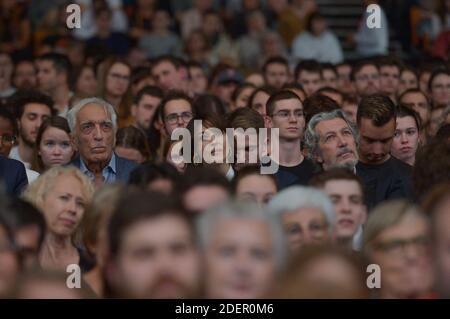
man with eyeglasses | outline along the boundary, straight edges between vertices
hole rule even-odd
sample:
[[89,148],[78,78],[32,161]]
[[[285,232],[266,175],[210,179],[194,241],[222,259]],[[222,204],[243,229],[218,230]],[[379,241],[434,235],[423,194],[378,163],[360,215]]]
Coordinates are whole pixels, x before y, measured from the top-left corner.
[[74,144],[80,155],[71,164],[76,166],[94,182],[97,187],[105,183],[112,183],[118,181],[127,182],[131,171],[138,165],[136,163],[120,157],[114,153],[115,137],[117,129],[117,115],[112,105],[101,99],[97,98],[88,98],[80,101],[69,111],[67,117],[71,132]]
[[165,97],[162,101],[160,105],[163,124],[165,133],[169,139],[173,131],[177,128],[186,128],[188,123],[194,116],[193,106],[192,101],[190,97],[184,93],[179,91],[170,91]]
[[353,84],[356,92],[360,99],[361,97],[368,95],[378,93],[380,89],[380,79],[378,66],[373,61],[367,60],[361,62],[354,67],[350,75]]
[[276,174],[279,188],[280,190],[295,184],[307,185],[309,180],[317,169],[312,161],[303,156],[301,148],[301,142],[305,127],[305,120],[303,104],[298,96],[291,91],[283,90],[272,95],[269,99],[266,106],[268,119],[270,128],[279,128],[279,141],[271,141],[271,143],[279,143],[279,169]]

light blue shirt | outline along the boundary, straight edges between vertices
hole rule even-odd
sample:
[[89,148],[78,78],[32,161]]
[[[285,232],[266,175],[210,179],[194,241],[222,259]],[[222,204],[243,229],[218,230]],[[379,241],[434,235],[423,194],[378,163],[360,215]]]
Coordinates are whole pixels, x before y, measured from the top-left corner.
[[[107,166],[103,169],[102,173],[103,177],[103,182],[107,184],[114,183],[116,180],[117,175],[116,164],[116,157],[114,151],[111,158],[111,159]],[[95,174],[90,171],[87,167],[81,157],[80,159],[80,170],[86,175],[93,181],[95,180]]]

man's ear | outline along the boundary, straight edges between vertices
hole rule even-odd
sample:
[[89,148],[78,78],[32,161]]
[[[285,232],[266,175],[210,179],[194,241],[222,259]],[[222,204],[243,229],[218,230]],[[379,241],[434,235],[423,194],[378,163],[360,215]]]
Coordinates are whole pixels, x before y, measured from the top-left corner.
[[272,119],[270,116],[266,115],[263,116],[264,120],[264,124],[265,128],[273,128],[273,124]]
[[73,147],[76,153],[77,152],[79,151],[78,149],[77,140],[75,134],[71,134],[71,140]]

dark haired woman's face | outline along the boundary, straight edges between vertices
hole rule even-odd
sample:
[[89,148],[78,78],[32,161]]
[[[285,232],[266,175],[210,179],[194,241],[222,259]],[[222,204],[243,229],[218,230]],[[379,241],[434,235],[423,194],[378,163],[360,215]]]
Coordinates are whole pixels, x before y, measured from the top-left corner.
[[124,64],[120,63],[115,63],[109,70],[106,80],[106,92],[111,95],[115,97],[122,97],[126,92],[130,84],[130,70],[128,66]]
[[41,158],[45,168],[50,168],[56,166],[64,165],[70,162],[74,153],[74,148],[70,137],[68,133],[61,129],[54,127],[48,127],[44,132],[41,139],[38,152]]
[[89,67],[85,67],[81,72],[80,76],[78,78],[76,85],[76,89],[77,93],[80,93],[89,96],[93,96],[96,94],[97,88],[97,82],[93,69]]

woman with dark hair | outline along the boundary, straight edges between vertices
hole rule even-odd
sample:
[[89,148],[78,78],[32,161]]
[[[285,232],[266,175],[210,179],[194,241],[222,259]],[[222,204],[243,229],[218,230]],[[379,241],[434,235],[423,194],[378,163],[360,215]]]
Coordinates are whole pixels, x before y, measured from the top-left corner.
[[95,96],[97,89],[97,81],[94,70],[91,65],[84,64],[81,68],[76,70],[73,80],[74,85],[73,89],[74,89],[75,94],[84,96],[88,97]]
[[98,91],[98,96],[110,103],[115,109],[118,115],[119,127],[124,127],[130,125],[133,121],[130,115],[130,109],[132,104],[131,83],[131,68],[125,60],[115,57],[109,57],[100,64],[97,69]]
[[67,120],[64,118],[59,116],[55,116],[47,119],[42,123],[38,131],[35,146],[34,159],[32,165],[32,169],[40,173],[41,173],[50,168],[55,166],[66,165],[72,160],[74,153],[74,146],[73,146],[70,134],[70,129]]
[[256,88],[253,84],[244,82],[244,83],[238,86],[234,91],[232,95],[232,102],[230,106],[231,111],[233,111],[239,108],[247,107],[248,101],[251,95],[256,89]]
[[140,164],[144,162],[150,158],[150,150],[148,144],[147,139],[143,132],[135,127],[129,126],[130,127],[121,128],[117,130],[116,137],[116,145],[115,150],[116,154],[122,157],[136,162]]

